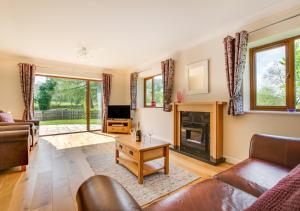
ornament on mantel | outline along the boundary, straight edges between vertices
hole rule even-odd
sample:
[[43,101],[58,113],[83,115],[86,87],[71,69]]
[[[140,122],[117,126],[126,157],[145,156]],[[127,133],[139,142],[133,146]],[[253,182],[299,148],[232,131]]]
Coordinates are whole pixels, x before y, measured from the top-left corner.
[[182,103],[184,100],[185,94],[185,90],[181,90],[177,91],[177,96],[176,94],[177,98],[177,103]]
[[156,101],[154,99],[151,103],[151,107],[154,108],[156,107]]

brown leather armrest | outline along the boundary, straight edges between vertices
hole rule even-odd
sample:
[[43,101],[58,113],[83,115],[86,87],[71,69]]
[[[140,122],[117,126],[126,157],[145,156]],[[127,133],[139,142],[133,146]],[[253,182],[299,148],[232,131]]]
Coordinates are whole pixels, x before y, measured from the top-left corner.
[[27,130],[23,130],[19,131],[1,131],[0,134],[0,145],[1,143],[14,142],[28,142],[29,135],[29,131]]
[[293,168],[300,163],[300,138],[285,137],[259,134],[254,134],[251,140],[250,148],[249,157],[263,160],[271,162],[282,165],[289,168]]
[[79,211],[110,210],[115,210],[130,211],[141,210],[140,206],[137,203],[133,198],[122,185],[112,178],[102,175],[97,175],[90,178],[81,185],[77,193],[76,198],[77,203]]
[[28,125],[33,126],[34,124],[30,122],[20,122],[10,123],[4,122],[0,122],[0,126],[16,125]]
[[4,126],[0,126],[0,131],[7,131],[22,130],[29,130],[30,128],[30,126],[28,125],[6,125]]
[[30,120],[30,122],[34,123],[35,126],[39,126],[40,125],[40,121],[38,120]]
[[12,123],[4,122],[0,122],[0,126],[14,125],[16,125],[16,123]]
[[36,125],[34,126],[39,126],[39,120],[21,120],[15,119],[13,120],[17,123],[28,123]]
[[28,124],[38,126],[40,125],[40,121],[34,120],[26,120],[14,119],[15,123],[20,124]]

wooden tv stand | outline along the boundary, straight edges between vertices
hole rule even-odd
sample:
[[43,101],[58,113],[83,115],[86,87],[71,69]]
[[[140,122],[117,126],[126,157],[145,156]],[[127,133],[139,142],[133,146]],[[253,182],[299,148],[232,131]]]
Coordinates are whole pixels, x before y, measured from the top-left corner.
[[123,133],[130,134],[131,124],[131,119],[108,119],[107,122],[107,133]]

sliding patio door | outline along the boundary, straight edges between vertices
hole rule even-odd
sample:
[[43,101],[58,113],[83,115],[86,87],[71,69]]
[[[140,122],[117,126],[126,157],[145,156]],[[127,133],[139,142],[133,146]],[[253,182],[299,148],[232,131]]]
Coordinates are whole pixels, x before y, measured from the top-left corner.
[[48,135],[81,132],[91,130],[101,130],[102,107],[101,105],[102,93],[101,95],[102,85],[101,81],[94,81],[83,79],[73,79],[69,78],[45,76],[41,75],[36,75],[35,79],[34,96],[34,118],[40,120],[40,135]]
[[89,104],[90,110],[89,108],[90,118],[90,125],[89,130],[101,130],[102,128],[102,82],[96,81],[89,81],[89,92],[90,92],[89,96],[90,100],[89,99]]

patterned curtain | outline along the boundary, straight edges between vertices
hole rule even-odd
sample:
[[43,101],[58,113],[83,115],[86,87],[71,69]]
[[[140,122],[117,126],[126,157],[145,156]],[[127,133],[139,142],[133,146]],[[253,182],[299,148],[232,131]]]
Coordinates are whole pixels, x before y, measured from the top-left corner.
[[32,120],[33,118],[33,89],[34,85],[35,73],[36,66],[31,64],[20,63],[18,66],[19,66],[20,79],[21,85],[22,94],[25,108],[23,114],[23,120]]
[[171,59],[167,59],[169,60],[163,61],[161,62],[161,66],[163,78],[163,99],[164,97],[163,104],[163,110],[167,112],[170,112],[172,109],[171,101],[172,97],[174,81],[175,67],[175,61]]
[[112,75],[110,74],[103,73],[102,76],[103,79],[102,84],[103,89],[102,94],[102,132],[106,132],[107,130],[106,124],[107,120],[107,115],[109,102],[110,98],[111,90],[111,85]]
[[131,110],[136,110],[137,104],[137,85],[138,73],[134,72],[136,73],[131,73],[130,80],[130,88],[131,104]]
[[225,56],[225,65],[227,81],[228,88],[229,94],[230,100],[229,98],[228,114],[233,116],[240,115],[244,113],[243,108],[242,85],[243,75],[245,67],[247,49],[248,37],[248,33],[245,31],[241,31],[240,33],[236,33],[236,37],[235,38],[228,36],[224,38]]

